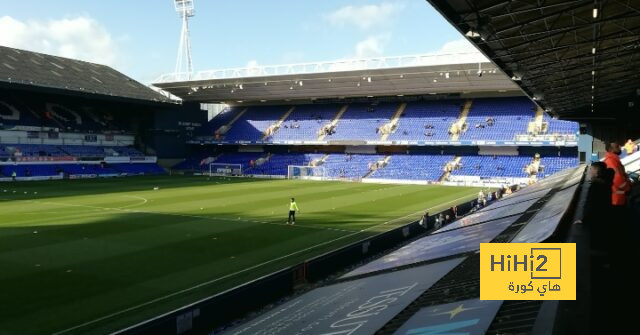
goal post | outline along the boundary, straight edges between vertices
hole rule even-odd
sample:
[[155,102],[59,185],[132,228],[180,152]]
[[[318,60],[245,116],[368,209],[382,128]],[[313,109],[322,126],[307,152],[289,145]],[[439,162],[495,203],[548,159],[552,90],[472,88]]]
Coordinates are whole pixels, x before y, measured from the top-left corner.
[[209,163],[209,176],[239,176],[243,174],[242,164],[217,163]]
[[301,179],[322,180],[326,180],[327,176],[326,169],[322,166],[306,166],[288,165],[287,179]]

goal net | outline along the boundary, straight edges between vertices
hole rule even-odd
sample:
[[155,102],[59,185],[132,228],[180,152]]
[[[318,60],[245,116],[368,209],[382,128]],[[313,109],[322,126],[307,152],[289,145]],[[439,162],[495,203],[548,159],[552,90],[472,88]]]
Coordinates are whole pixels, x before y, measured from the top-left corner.
[[209,163],[209,176],[237,176],[242,175],[242,164],[238,164],[216,163]]
[[301,166],[289,165],[288,168],[287,179],[306,179],[323,180],[327,179],[327,176],[325,168],[321,166]]

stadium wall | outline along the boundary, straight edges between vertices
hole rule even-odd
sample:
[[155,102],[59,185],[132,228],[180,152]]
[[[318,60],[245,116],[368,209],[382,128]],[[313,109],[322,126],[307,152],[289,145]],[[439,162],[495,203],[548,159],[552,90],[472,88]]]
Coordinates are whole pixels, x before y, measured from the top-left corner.
[[193,137],[194,130],[198,129],[207,122],[207,116],[206,112],[200,109],[200,104],[194,103],[185,103],[181,106],[158,109],[153,112],[153,118],[148,121],[147,128],[140,132],[143,144],[147,149],[151,149],[153,154],[162,159],[177,159],[187,157],[192,153],[192,147],[186,142]]

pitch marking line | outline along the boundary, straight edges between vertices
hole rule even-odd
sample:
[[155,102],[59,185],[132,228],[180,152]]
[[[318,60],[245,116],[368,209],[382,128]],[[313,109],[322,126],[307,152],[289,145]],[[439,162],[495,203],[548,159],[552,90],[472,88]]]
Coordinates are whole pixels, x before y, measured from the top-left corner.
[[[173,297],[185,293],[189,292],[214,283],[255,269],[274,262],[282,260],[301,253],[350,237],[354,236],[374,228],[386,225],[419,213],[447,204],[452,203],[471,196],[472,195],[466,195],[456,199],[434,206],[430,208],[412,213],[399,218],[393,219],[377,225],[339,237],[335,239],[323,242],[274,259],[269,260],[235,272],[201,283],[189,288],[183,289],[161,297],[156,298],[140,304],[115,312],[93,320],[85,322],[76,326],[53,333],[53,335],[58,335],[67,333],[80,328],[118,316],[123,314]],[[167,313],[175,312],[173,311]],[[144,320],[141,324],[145,322]]]
[[116,208],[123,209],[133,207],[141,206],[147,203],[148,201],[149,200],[143,197],[130,195],[125,195],[121,197],[123,197],[137,199],[142,201],[141,203],[137,203],[120,207],[118,207]]

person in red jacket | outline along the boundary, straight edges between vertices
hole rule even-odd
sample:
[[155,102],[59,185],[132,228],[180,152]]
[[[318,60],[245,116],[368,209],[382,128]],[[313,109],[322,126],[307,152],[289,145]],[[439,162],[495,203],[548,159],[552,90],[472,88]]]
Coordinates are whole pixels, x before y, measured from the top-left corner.
[[621,148],[618,143],[612,142],[608,146],[604,161],[607,167],[613,169],[615,173],[612,186],[612,206],[624,206],[626,203],[626,194],[631,188],[630,182],[624,167],[621,163],[619,156],[621,153]]

